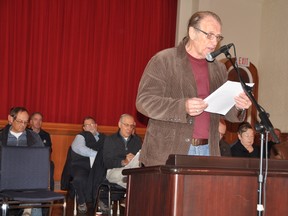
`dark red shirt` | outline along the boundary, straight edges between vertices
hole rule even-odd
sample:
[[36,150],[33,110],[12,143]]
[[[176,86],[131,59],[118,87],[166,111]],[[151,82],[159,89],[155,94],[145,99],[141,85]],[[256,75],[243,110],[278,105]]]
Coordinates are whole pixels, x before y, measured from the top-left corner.
[[[206,59],[197,59],[188,54],[190,62],[192,66],[193,76],[196,81],[198,97],[199,98],[205,99],[210,93],[208,66]],[[193,136],[193,138],[204,139],[208,139],[209,137],[210,115],[209,113],[204,111],[199,115],[195,117]]]

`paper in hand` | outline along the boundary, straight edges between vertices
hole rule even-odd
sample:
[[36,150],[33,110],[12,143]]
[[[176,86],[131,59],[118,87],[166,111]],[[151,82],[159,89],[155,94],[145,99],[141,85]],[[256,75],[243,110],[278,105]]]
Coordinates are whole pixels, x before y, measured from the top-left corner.
[[[242,92],[244,91],[240,82],[230,81],[226,81],[224,84],[206,98],[204,100],[208,105],[208,106],[204,111],[208,112],[221,114],[224,115],[235,105],[234,97],[238,95]],[[255,83],[247,83],[248,86],[253,87]]]

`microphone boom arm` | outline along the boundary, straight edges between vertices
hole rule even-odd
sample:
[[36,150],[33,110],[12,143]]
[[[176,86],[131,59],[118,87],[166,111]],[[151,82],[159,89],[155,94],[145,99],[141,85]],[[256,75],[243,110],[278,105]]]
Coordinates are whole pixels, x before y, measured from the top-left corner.
[[252,90],[253,88],[247,85],[246,84],[243,80],[239,71],[235,64],[232,60],[231,55],[228,50],[224,53],[226,57],[230,62],[237,73],[238,75],[238,77],[244,91],[251,101],[252,103],[255,107],[259,114],[258,115],[262,123],[266,130],[270,132],[273,138],[276,143],[279,143],[279,139],[275,133],[274,130],[274,128],[270,120],[269,119],[268,115],[265,111],[257,102],[252,92]]
[[[264,110],[257,102],[252,92],[252,87],[249,86],[244,82],[238,69],[238,65],[236,68],[236,64],[232,61],[230,53],[227,51],[225,54],[227,58],[230,62],[237,73],[241,84],[244,91],[251,101],[252,103],[256,108],[259,113],[259,118],[261,119],[261,123],[260,123],[263,127],[263,129],[261,133],[261,139],[260,160],[259,166],[258,185],[258,195],[257,214],[258,216],[262,216],[262,212],[264,211],[264,207],[262,203],[263,177],[263,149],[264,131],[265,133],[264,127],[266,130],[266,134],[268,130],[269,131],[273,137],[275,142],[279,142],[279,140],[274,131],[273,125],[271,123],[268,117],[268,115]],[[266,151],[267,149],[267,139],[266,141]],[[235,61],[236,62],[237,58]],[[266,138],[268,137],[267,135]]]

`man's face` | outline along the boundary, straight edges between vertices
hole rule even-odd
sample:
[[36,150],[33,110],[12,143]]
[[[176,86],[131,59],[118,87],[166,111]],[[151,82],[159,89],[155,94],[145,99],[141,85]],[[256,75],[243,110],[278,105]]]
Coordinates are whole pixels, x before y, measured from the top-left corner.
[[[205,59],[207,54],[213,52],[217,46],[218,42],[216,37],[212,37],[211,39],[208,39],[206,34],[202,32],[210,33],[215,34],[213,35],[217,36],[221,35],[221,26],[214,18],[209,16],[204,18],[203,19],[200,24],[198,28],[199,30],[195,29],[194,27],[190,27],[189,30],[189,35],[192,40],[191,45],[192,46],[190,54],[194,57],[198,59]],[[199,31],[202,30],[203,32]]]
[[222,139],[226,132],[226,125],[224,124],[220,121],[219,124],[219,128],[218,129],[220,137],[220,139]]
[[36,129],[40,129],[42,126],[42,118],[40,114],[36,114],[31,118],[30,123],[31,127]]
[[135,125],[134,118],[133,118],[129,116],[128,116],[124,118],[118,123],[118,125],[120,129],[120,134],[125,138],[129,137],[133,132],[135,128]]
[[15,119],[13,119],[12,126],[11,130],[14,132],[18,133],[23,132],[26,128],[28,124],[29,118],[29,116],[27,112],[25,110],[24,112],[20,112],[17,114]]
[[93,119],[86,119],[84,122],[83,129],[84,131],[88,131],[95,135],[97,132],[97,125]]

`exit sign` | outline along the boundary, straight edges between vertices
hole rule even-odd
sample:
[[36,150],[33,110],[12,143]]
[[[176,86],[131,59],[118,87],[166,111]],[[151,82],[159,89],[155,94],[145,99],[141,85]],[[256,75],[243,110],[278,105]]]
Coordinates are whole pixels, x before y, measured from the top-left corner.
[[237,61],[238,66],[247,67],[251,66],[250,65],[250,63],[249,58],[245,57],[239,57],[238,56]]

